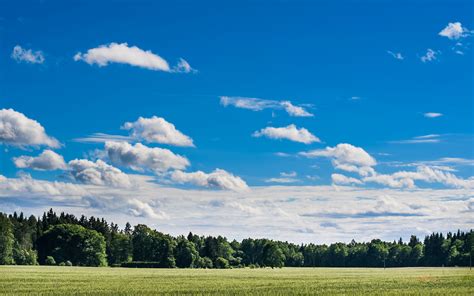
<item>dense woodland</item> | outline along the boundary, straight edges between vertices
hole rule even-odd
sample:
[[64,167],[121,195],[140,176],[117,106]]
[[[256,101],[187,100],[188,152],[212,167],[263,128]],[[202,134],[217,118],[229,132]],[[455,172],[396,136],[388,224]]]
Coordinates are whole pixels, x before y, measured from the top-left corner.
[[34,216],[26,217],[22,213],[9,215],[0,213],[0,264],[34,265],[105,266],[180,268],[280,267],[286,266],[297,267],[383,267],[426,266],[469,266],[474,247],[474,231],[449,233],[445,236],[439,232],[426,236],[423,241],[412,235],[408,243],[401,240],[386,243],[378,239],[367,242],[334,243],[330,245],[299,244],[265,239],[250,239],[228,241],[225,237],[201,236],[190,233],[186,236],[173,237],[140,224],[132,227],[128,222],[122,230],[117,225],[95,217],[79,217],[65,213],[57,214],[51,209],[40,218]]

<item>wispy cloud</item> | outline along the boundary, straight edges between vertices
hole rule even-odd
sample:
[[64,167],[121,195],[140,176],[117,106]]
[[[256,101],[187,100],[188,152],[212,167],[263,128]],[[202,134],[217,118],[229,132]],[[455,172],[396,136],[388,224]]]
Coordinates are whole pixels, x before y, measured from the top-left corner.
[[11,55],[12,58],[18,62],[22,62],[34,64],[43,64],[45,60],[44,55],[42,51],[34,51],[31,49],[27,49],[23,48],[19,45],[16,45],[13,49],[13,51]]
[[299,117],[310,117],[314,116],[303,107],[294,105],[289,101],[283,101],[269,100],[257,98],[241,97],[237,97],[221,96],[220,101],[221,105],[226,106],[233,106],[237,108],[247,109],[254,111],[261,111],[265,109],[281,110],[285,110],[290,116]]
[[417,136],[410,139],[405,140],[391,141],[388,143],[403,144],[410,144],[429,143],[437,143],[441,142],[441,135],[435,134],[429,134],[431,135],[427,135]]
[[440,51],[436,51],[429,48],[426,53],[422,56],[421,55],[420,60],[424,63],[431,62],[437,60],[438,56],[441,52]]
[[427,118],[435,118],[443,116],[443,114],[442,113],[432,112],[427,112],[429,113],[424,113],[423,116]]
[[114,135],[102,133],[94,133],[90,135],[85,137],[72,139],[74,142],[87,143],[104,143],[110,141],[123,141],[127,142],[132,141],[135,139],[133,137],[121,135]]
[[389,50],[386,52],[394,58],[398,60],[404,60],[404,59],[403,55],[399,52],[393,52]]

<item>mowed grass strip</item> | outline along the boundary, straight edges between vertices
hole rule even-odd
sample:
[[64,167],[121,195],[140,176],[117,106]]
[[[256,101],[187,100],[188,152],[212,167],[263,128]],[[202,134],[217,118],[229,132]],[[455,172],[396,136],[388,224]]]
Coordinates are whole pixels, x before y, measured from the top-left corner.
[[466,268],[403,268],[381,269],[359,268],[303,268],[204,270],[196,269],[136,269],[114,268],[60,267],[34,266],[0,266],[0,295],[7,295],[161,295],[312,295],[316,294],[337,295],[465,295],[474,295],[474,272]]

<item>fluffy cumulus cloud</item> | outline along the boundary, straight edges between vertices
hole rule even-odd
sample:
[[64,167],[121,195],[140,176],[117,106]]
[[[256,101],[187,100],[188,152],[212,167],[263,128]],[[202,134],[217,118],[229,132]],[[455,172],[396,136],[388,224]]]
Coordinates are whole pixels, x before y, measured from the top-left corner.
[[143,140],[150,143],[156,143],[167,144],[177,146],[194,147],[193,140],[189,136],[185,135],[178,130],[176,128],[172,123],[166,121],[164,118],[154,116],[150,118],[139,117],[137,121],[133,122],[126,122],[122,128],[130,131],[130,136],[138,140]]
[[442,30],[439,33],[440,36],[446,37],[450,39],[455,40],[465,37],[469,36],[471,33],[471,31],[464,27],[462,25],[460,22],[456,22],[452,23],[448,23],[448,25]]
[[216,169],[210,173],[206,173],[199,171],[189,173],[177,170],[171,174],[171,180],[177,183],[182,184],[189,183],[197,186],[211,188],[227,190],[236,191],[238,192],[243,191],[247,191],[248,189],[246,182],[239,177],[232,174],[224,170],[220,169]]
[[136,171],[152,171],[158,174],[165,172],[171,169],[182,170],[186,168],[190,163],[185,157],[178,155],[167,149],[157,148],[151,148],[140,143],[133,145],[126,142],[105,142],[105,153],[110,160],[114,165],[126,167]]
[[435,51],[431,49],[427,49],[427,51],[424,55],[420,57],[420,60],[424,63],[431,62],[437,60],[438,56],[440,52],[439,51]]
[[325,157],[330,158],[335,168],[350,172],[355,172],[362,176],[366,176],[374,173],[373,167],[377,164],[375,159],[362,148],[354,146],[350,144],[342,143],[334,147],[328,147],[324,149],[313,150],[306,152],[300,152],[299,155],[310,158]]
[[23,156],[17,157],[13,159],[15,166],[19,168],[27,168],[37,170],[63,170],[67,167],[63,157],[53,151],[49,150],[44,150],[41,154],[35,157],[29,156]]
[[22,62],[34,64],[40,64],[44,63],[45,59],[43,53],[40,51],[34,51],[31,49],[25,49],[20,46],[21,45],[16,45],[13,49],[11,56],[11,58],[12,58],[18,62]]
[[359,180],[355,178],[346,176],[341,174],[332,174],[331,177],[332,182],[335,184],[345,185],[354,184],[362,184],[362,181]]
[[121,170],[110,165],[101,160],[98,160],[94,162],[89,160],[83,159],[76,159],[68,162],[69,169],[72,176],[76,181],[87,184],[98,185],[103,185],[117,187],[131,187],[131,182],[129,176],[121,171]]
[[101,67],[106,66],[110,63],[121,63],[157,71],[163,71],[168,72],[170,71],[170,67],[167,61],[158,55],[150,51],[146,51],[134,46],[129,47],[127,43],[112,43],[105,45],[100,45],[99,47],[90,49],[85,53],[78,52],[74,57],[75,62],[81,60],[91,65],[96,64]]
[[423,114],[425,116],[423,117],[430,118],[435,118],[443,116],[443,114],[442,113],[432,112],[428,112]]
[[267,127],[253,133],[253,137],[263,137],[261,136],[267,137],[271,139],[286,139],[291,141],[298,142],[306,144],[310,144],[316,142],[320,142],[320,139],[314,135],[304,128],[298,128],[293,124],[283,127]]
[[239,97],[221,96],[220,101],[221,105],[225,106],[233,106],[237,108],[246,109],[254,111],[261,111],[265,109],[270,109],[277,110],[282,109],[286,111],[290,116],[299,117],[309,117],[314,116],[302,107],[293,105],[290,101],[283,101],[269,100],[257,98]]
[[120,43],[111,42],[113,43],[98,46],[98,47],[89,49],[86,53],[78,52],[74,57],[74,61],[83,61],[91,65],[96,64],[100,67],[106,66],[111,63],[120,63],[156,71],[189,73],[196,72],[185,59],[180,58],[176,66],[175,65],[172,69],[169,64],[165,59],[149,50],[143,50],[136,46],[130,46],[126,43]]
[[47,135],[43,126],[36,121],[27,117],[23,114],[12,109],[0,109],[0,142],[4,144],[20,147],[33,146],[35,147],[40,146],[46,146],[54,148],[58,148],[60,144],[56,139]]

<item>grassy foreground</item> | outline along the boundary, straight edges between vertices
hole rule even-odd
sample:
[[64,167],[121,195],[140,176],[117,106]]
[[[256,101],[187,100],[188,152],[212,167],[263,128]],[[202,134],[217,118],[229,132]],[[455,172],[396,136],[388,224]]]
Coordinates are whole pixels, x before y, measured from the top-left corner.
[[350,268],[303,268],[259,269],[204,270],[188,269],[140,269],[106,268],[26,266],[1,266],[0,271],[0,295],[29,295],[33,294],[50,295],[86,294],[93,295],[149,295],[153,294],[192,295],[308,295],[312,294],[381,295],[424,295],[428,294],[449,295],[474,295],[474,272],[466,268],[406,268],[388,269]]

